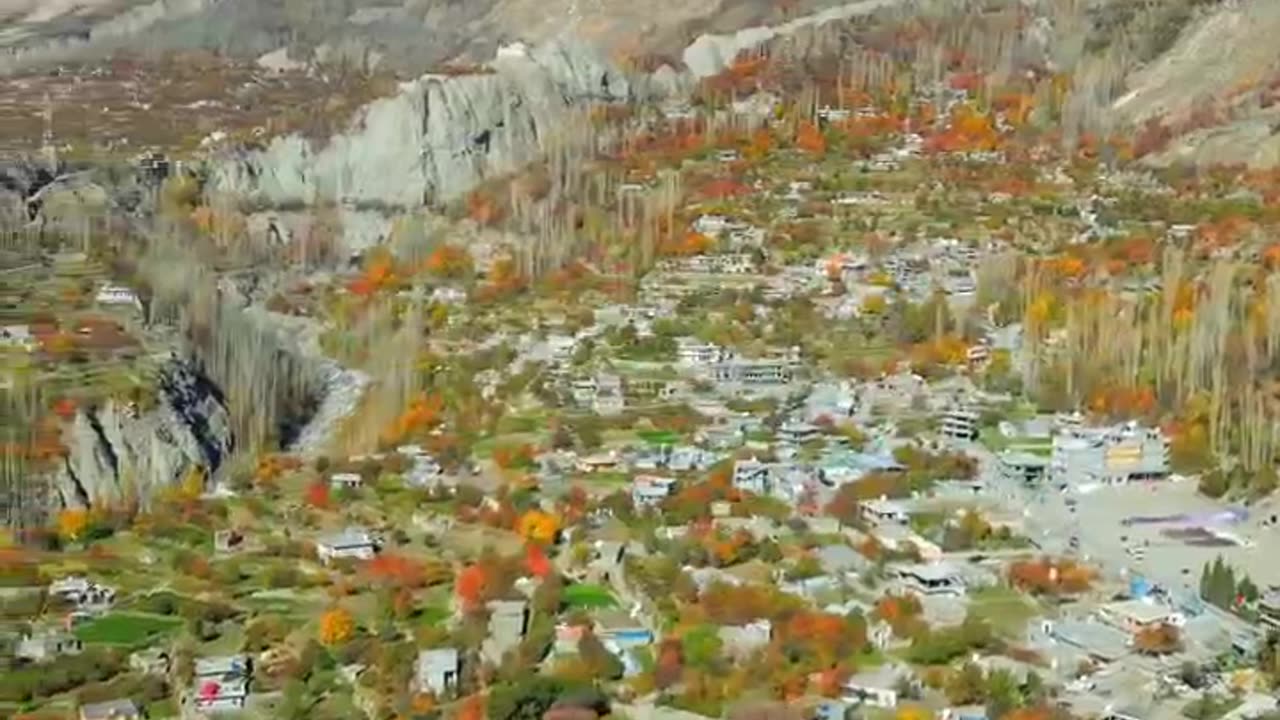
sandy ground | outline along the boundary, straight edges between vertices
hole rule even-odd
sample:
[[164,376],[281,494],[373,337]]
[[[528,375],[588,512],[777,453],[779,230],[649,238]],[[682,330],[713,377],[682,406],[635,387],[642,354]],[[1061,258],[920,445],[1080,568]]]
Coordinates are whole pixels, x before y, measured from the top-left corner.
[[1002,480],[984,461],[984,478],[1007,509],[1024,515],[1028,535],[1048,553],[1066,553],[1071,536],[1079,539],[1079,553],[1092,563],[1098,564],[1111,579],[1118,580],[1137,574],[1174,592],[1195,592],[1203,566],[1220,556],[1239,571],[1244,570],[1261,589],[1280,584],[1280,563],[1274,562],[1274,554],[1280,546],[1280,528],[1268,522],[1277,510],[1268,504],[1248,509],[1248,518],[1237,524],[1218,522],[1204,526],[1237,539],[1236,544],[1224,543],[1212,545],[1192,544],[1171,534],[1196,527],[1197,522],[1126,523],[1127,518],[1190,515],[1202,520],[1237,506],[1221,503],[1199,495],[1195,481],[1170,481],[1113,486],[1098,486],[1087,492],[1062,493],[1050,487],[1028,490]]

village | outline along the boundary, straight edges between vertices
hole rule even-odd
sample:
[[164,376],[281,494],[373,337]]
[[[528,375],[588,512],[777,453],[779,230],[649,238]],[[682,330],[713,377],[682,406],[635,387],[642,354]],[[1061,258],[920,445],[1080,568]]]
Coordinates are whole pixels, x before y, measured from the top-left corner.
[[[334,717],[599,718],[698,720],[785,706],[801,718],[1247,720],[1277,713],[1280,566],[1265,559],[1278,534],[1274,470],[1221,467],[1208,447],[1206,415],[1162,410],[1149,387],[1101,375],[1121,365],[1098,338],[1128,303],[1167,304],[1174,324],[1195,322],[1172,259],[1185,246],[1212,246],[1184,261],[1199,268],[1229,255],[1275,260],[1252,236],[1200,219],[1243,199],[1173,186],[1151,172],[1057,159],[1013,162],[996,140],[1017,135],[1017,108],[976,114],[967,91],[954,85],[919,89],[908,121],[891,120],[882,103],[822,108],[784,143],[778,98],[760,94],[731,107],[752,129],[671,160],[690,189],[648,268],[587,256],[543,281],[519,276],[508,246],[441,244],[418,266],[379,247],[356,255],[347,274],[320,273],[279,283],[271,311],[324,323],[323,347],[350,367],[379,362],[356,318],[379,302],[420,340],[411,383],[385,391],[390,408],[357,407],[349,436],[376,435],[377,452],[265,452],[254,464],[173,486],[128,516],[108,508],[65,508],[41,548],[0,548],[0,716],[119,720],[236,715],[270,718]],[[7,378],[32,367],[59,377],[72,359],[86,373],[59,396],[87,404],[89,385],[145,403],[140,363],[151,351],[141,292],[114,281],[86,254],[62,252],[1,282],[13,305],[45,301],[37,314],[8,311],[0,335]],[[663,107],[656,122],[675,129],[705,119],[703,106]],[[662,171],[632,173],[617,195],[651,192]]]

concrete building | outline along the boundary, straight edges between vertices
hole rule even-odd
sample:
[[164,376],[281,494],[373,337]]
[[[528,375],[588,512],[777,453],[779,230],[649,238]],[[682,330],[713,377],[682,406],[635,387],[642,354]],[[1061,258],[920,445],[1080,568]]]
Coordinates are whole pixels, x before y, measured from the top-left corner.
[[942,414],[939,426],[939,432],[944,436],[955,440],[970,441],[977,440],[979,416],[977,412],[963,409],[952,409]]
[[675,488],[676,480],[672,478],[644,475],[633,478],[631,491],[633,506],[638,509],[655,507],[672,494]]
[[197,659],[195,663],[193,685],[190,697],[190,703],[195,710],[206,712],[232,711],[245,708],[249,697],[249,688],[252,672],[252,663],[245,654]]
[[81,706],[79,713],[80,720],[141,720],[144,716],[140,708],[131,699],[117,699],[95,703],[88,703]]
[[1134,423],[1113,427],[1068,429],[1053,438],[1049,476],[1055,484],[1080,485],[1094,483],[1119,483],[1167,478],[1169,474],[1168,459],[1168,441],[1159,429],[1144,428]]
[[910,669],[887,663],[872,670],[853,675],[843,686],[842,699],[851,704],[875,708],[892,709],[898,704],[900,690],[905,680],[910,681],[912,677]]
[[700,342],[692,338],[682,337],[677,340],[677,358],[682,364],[691,365],[706,365],[723,361],[727,356],[727,351],[723,348],[712,343]]
[[504,654],[516,647],[523,638],[527,629],[528,615],[527,604],[521,600],[493,600],[486,605],[489,611],[489,635],[482,644],[481,653],[486,659],[495,664],[500,663]]
[[899,566],[892,570],[904,587],[917,595],[948,597],[957,597],[966,594],[966,586],[962,574],[957,568],[945,563],[928,563]]
[[372,559],[378,551],[379,543],[368,531],[362,528],[348,528],[342,532],[319,539],[316,544],[317,554],[322,563],[327,565],[337,559],[350,558],[362,560]]
[[421,692],[430,692],[438,698],[449,695],[456,689],[461,670],[459,652],[453,648],[440,648],[420,651],[415,663],[414,688]]
[[998,459],[1000,471],[1004,477],[1031,485],[1041,483],[1046,479],[1050,462],[1048,458],[1027,452],[1011,451],[1004,451],[999,454]]
[[18,642],[14,650],[15,657],[29,662],[40,663],[50,662],[64,655],[79,655],[83,650],[83,645],[80,640],[65,632],[50,630],[34,632],[23,636]]
[[779,360],[758,360],[738,358],[714,364],[711,369],[711,378],[718,383],[747,385],[752,386],[774,386],[790,384],[795,376],[793,363]]

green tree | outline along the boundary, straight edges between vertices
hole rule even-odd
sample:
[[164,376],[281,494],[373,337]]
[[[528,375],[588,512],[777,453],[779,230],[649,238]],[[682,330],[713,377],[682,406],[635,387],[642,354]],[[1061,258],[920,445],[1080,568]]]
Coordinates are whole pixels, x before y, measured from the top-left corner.
[[569,687],[563,680],[535,674],[529,674],[515,682],[502,684],[492,688],[488,697],[487,712],[489,720],[542,720],[542,716]]
[[586,630],[579,639],[578,648],[579,655],[589,670],[593,678],[603,680],[616,680],[622,677],[625,669],[621,660],[610,651],[592,631]]

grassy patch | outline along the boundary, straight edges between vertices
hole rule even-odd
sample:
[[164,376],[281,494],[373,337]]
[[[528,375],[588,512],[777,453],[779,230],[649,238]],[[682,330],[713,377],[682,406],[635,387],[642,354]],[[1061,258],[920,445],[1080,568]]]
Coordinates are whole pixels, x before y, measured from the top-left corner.
[[423,609],[420,615],[420,619],[423,625],[434,627],[440,626],[451,616],[451,612],[447,608],[435,605],[431,605]]
[[1002,586],[993,586],[977,590],[970,594],[970,612],[987,623],[1000,634],[1009,635],[1021,632],[1029,621],[1038,613],[1033,603],[1020,593],[1010,588]]
[[680,435],[674,431],[666,430],[654,430],[652,431],[643,431],[637,432],[637,436],[643,441],[651,445],[659,446],[672,445],[677,444],[681,439]]
[[75,634],[77,638],[86,643],[130,646],[142,644],[156,636],[171,633],[181,626],[183,621],[177,618],[142,613],[120,612],[106,615],[76,629]]
[[1184,706],[1181,711],[1182,716],[1194,720],[1215,720],[1224,716],[1241,705],[1244,701],[1240,698],[1233,696],[1218,696],[1207,693]]
[[617,601],[608,589],[600,585],[583,583],[568,586],[564,589],[562,597],[564,603],[571,608],[605,608],[617,606]]

